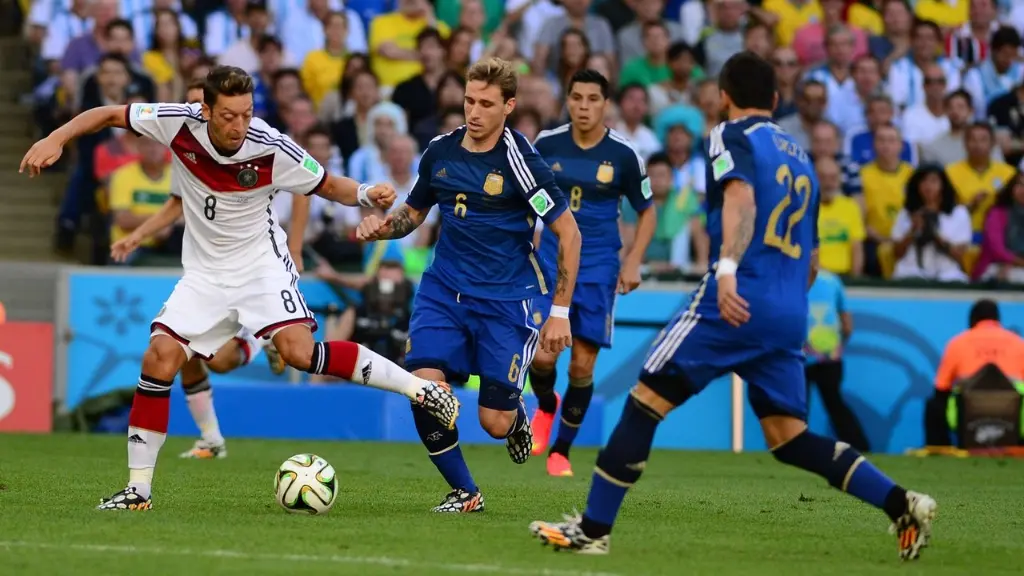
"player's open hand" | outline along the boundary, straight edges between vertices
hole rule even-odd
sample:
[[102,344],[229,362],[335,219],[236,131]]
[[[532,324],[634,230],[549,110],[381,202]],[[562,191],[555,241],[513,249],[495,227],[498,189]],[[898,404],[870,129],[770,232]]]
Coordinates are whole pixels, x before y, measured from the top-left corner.
[[721,318],[734,327],[738,327],[750,320],[749,306],[748,302],[738,295],[737,286],[737,278],[733,275],[726,275],[718,278],[718,305]]
[[25,155],[19,167],[19,173],[23,173],[27,171],[30,177],[38,175],[42,170],[51,166],[59,160],[63,151],[63,144],[51,135],[35,143]]
[[617,292],[622,295],[630,293],[638,287],[642,280],[639,263],[625,262],[622,266],[617,284]]
[[126,262],[129,256],[136,250],[143,240],[143,238],[133,233],[111,245],[111,257],[114,262],[121,263]]
[[390,221],[390,216],[383,219],[376,215],[369,215],[362,220],[357,228],[356,235],[358,240],[365,241],[374,241],[388,238],[391,232]]
[[569,320],[565,318],[549,317],[542,327],[540,334],[540,346],[541,350],[551,354],[559,354],[566,348],[572,345],[571,329]]
[[392,184],[388,183],[381,183],[373,186],[367,193],[368,198],[377,206],[386,211],[393,205],[397,197],[396,192]]

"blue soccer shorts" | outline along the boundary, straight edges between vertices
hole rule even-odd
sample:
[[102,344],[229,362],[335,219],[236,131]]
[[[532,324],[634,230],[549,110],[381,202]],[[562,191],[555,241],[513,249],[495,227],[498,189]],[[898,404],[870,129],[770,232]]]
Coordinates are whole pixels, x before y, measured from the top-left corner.
[[474,374],[480,377],[479,406],[504,411],[517,409],[525,382],[527,369],[532,361],[539,339],[539,330],[532,319],[531,300],[502,301],[476,298],[458,292],[425,275],[416,294],[411,321],[405,364],[406,370],[431,369],[441,370],[449,382],[465,382],[469,375]]
[[[617,284],[589,283],[576,283],[569,315],[571,331],[574,340],[582,340],[601,348],[611,348],[614,330],[614,311]],[[540,325],[547,319],[552,303],[552,292],[533,299],[534,320]]]
[[[759,326],[748,324],[740,328],[734,328],[721,319],[704,319],[687,308],[678,314],[662,331],[651,347],[645,359],[640,380],[665,398],[685,398],[698,393],[714,380],[734,372],[748,384],[748,400],[759,419],[769,416],[784,415],[807,420],[807,392],[804,368],[805,360],[801,349],[773,349],[771,331],[761,330],[761,338],[753,337]],[[688,388],[684,390],[675,389],[681,386]]]

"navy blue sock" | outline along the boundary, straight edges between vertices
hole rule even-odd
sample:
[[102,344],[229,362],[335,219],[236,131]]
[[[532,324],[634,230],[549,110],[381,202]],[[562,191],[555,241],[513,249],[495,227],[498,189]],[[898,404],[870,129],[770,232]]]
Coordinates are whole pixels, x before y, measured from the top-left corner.
[[906,512],[906,492],[880,471],[858,452],[846,443],[832,440],[806,430],[773,451],[773,455],[781,462],[798,467],[823,477],[830,485],[882,510],[894,520]]
[[430,459],[449,485],[454,489],[459,488],[471,493],[477,492],[478,488],[474,481],[462,454],[458,441],[458,429],[448,430],[424,409],[417,405],[413,405],[412,410],[417,431],[428,452]]
[[593,376],[581,378],[570,378],[568,388],[563,399],[561,410],[561,417],[556,439],[550,451],[552,453],[558,453],[568,457],[571,446],[587,413],[593,394]]
[[524,405],[521,401],[517,407],[517,411],[516,418],[507,433],[506,437],[510,436],[514,433],[518,431],[528,423],[529,419]]
[[555,371],[543,372],[537,370],[531,365],[528,373],[530,385],[538,401],[538,409],[543,412],[550,414],[555,413],[557,406],[557,399],[554,388],[555,386],[557,375]]
[[620,419],[607,443],[598,456],[582,524],[583,531],[588,537],[599,538],[610,532],[627,491],[640,477],[650,453],[656,429],[663,417],[631,395],[627,399]]

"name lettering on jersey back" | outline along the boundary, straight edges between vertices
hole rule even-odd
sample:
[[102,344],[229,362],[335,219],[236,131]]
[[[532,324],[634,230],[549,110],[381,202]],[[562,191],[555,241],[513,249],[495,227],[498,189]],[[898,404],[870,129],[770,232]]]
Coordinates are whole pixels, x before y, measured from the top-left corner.
[[185,125],[179,131],[171,143],[171,148],[181,161],[183,166],[191,173],[206,187],[213,191],[223,193],[248,192],[254,189],[271,186],[273,179],[273,171],[275,156],[273,152],[266,155],[237,162],[222,163],[213,157]]
[[777,134],[773,134],[772,137],[776,145],[778,150],[798,159],[802,162],[807,162],[808,158],[806,152],[796,143]]

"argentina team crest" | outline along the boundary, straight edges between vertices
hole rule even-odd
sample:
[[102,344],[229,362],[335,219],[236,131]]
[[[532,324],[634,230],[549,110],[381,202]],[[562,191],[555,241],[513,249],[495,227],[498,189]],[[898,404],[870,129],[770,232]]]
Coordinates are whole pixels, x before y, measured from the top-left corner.
[[614,178],[614,169],[612,165],[608,163],[602,163],[598,168],[596,176],[597,181],[604,184],[607,184],[612,182]]
[[247,165],[237,174],[237,181],[239,185],[245,188],[253,188],[257,183],[259,178],[256,170],[251,165]]
[[492,196],[500,195],[503,190],[503,175],[496,173],[489,173],[486,178],[483,186],[483,190],[487,195]]

